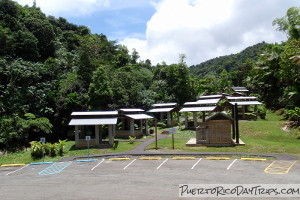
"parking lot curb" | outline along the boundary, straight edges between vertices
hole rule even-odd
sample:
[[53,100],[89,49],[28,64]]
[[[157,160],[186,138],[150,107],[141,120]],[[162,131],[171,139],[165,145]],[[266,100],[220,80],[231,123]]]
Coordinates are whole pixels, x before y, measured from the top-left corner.
[[197,158],[195,157],[174,157],[171,159],[176,160],[194,160]]
[[49,164],[53,164],[55,162],[38,162],[36,163],[31,163],[28,165],[38,165]]
[[119,161],[130,160],[130,158],[110,158],[107,160],[112,161]]
[[267,159],[257,158],[242,158],[239,160],[250,161],[267,161]]
[[230,158],[228,157],[207,157],[204,159],[213,160],[230,160]]
[[139,158],[139,160],[159,160],[163,158],[160,157],[143,157]]
[[24,166],[27,164],[22,164],[24,163],[20,164],[8,164],[0,165],[2,167],[13,167],[20,166]]

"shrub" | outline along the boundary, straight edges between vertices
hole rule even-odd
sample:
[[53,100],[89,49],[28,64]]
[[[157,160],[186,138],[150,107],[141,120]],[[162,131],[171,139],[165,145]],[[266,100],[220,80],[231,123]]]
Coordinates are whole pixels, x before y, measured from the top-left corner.
[[31,143],[30,141],[31,147],[31,156],[34,158],[41,158],[43,155],[43,151],[42,144],[40,142],[36,141],[32,141]]
[[57,142],[58,155],[61,156],[64,154],[64,150],[65,142],[66,144],[67,140],[59,140],[58,144]]
[[43,156],[43,152],[44,150],[44,156],[49,156],[54,157],[58,155],[63,156],[64,152],[64,146],[67,140],[59,140],[59,142],[53,144],[51,143],[45,143],[44,145],[44,149],[43,149],[43,145],[42,143],[38,141],[34,141],[30,142],[31,146],[31,156],[34,158],[40,158]]
[[265,119],[267,112],[267,110],[265,106],[263,105],[261,105],[258,109],[258,114],[261,119]]
[[295,109],[286,110],[285,113],[285,117],[290,120],[292,121],[296,121],[298,124],[299,126],[300,122],[300,108],[298,107],[293,108]]
[[133,137],[129,136],[129,143],[132,144],[135,142],[136,137]]

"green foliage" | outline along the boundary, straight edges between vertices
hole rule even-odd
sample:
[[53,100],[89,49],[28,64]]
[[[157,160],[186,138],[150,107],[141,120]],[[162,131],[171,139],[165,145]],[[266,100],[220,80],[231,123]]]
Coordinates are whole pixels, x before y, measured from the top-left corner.
[[275,25],[277,26],[277,30],[285,32],[289,37],[289,38],[300,39],[300,26],[299,28],[300,22],[300,8],[298,7],[292,7],[287,10],[286,16],[279,18],[278,18],[273,21],[273,25]]
[[130,144],[133,144],[135,141],[136,137],[129,136],[129,140],[128,138]]
[[[31,149],[31,156],[34,158],[41,158],[43,155],[43,147],[41,143],[37,141],[32,141],[31,143],[30,141]],[[48,151],[48,148],[47,149]]]
[[285,114],[284,112],[285,117],[292,121],[297,121],[298,125],[300,125],[300,107],[296,107],[293,109],[285,110]]
[[28,142],[32,140],[37,139],[42,135],[47,134],[51,134],[53,126],[47,118],[36,118],[36,116],[30,113],[26,113],[24,118],[20,118],[19,116],[15,116],[10,118],[0,118],[0,149],[7,151],[12,151],[19,150],[23,148],[28,146]]
[[58,156],[63,156],[64,152],[64,148],[66,144],[67,140],[59,140],[59,142],[55,143],[48,143],[42,144],[42,143],[38,141],[34,141],[30,142],[31,148],[31,156],[34,158],[41,158],[43,155],[46,156],[54,157],[60,155]]
[[261,119],[265,119],[267,114],[267,109],[264,105],[260,105],[258,108],[258,114]]

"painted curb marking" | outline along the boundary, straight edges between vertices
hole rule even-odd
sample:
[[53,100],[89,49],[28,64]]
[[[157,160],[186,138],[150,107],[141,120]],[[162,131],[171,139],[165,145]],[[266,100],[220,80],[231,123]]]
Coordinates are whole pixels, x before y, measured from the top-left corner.
[[1,165],[1,167],[13,167],[20,166],[24,166],[27,164],[3,164],[5,165]]
[[171,159],[176,160],[194,160],[197,158],[195,157],[174,157]]
[[130,160],[130,158],[111,158],[107,160],[111,161],[119,161]]
[[250,161],[267,161],[267,159],[255,158],[242,158],[239,160]]
[[139,160],[159,160],[163,158],[160,157],[143,157],[139,158]]
[[228,157],[207,157],[204,159],[213,160],[230,160],[230,158]]
[[49,164],[53,164],[55,162],[39,162],[37,163],[31,163],[28,165],[38,165]]

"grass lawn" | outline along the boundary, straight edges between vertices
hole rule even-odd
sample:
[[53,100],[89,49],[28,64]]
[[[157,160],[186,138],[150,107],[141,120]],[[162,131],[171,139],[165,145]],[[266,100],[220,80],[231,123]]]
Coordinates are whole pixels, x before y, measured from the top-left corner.
[[[1,155],[0,158],[0,165],[3,164],[17,164],[26,163],[24,164],[35,162],[43,162],[43,159],[33,159],[31,156],[30,151],[20,151],[22,152],[13,153],[6,155]],[[90,155],[101,154],[109,153],[124,152],[129,151],[141,143],[139,142],[134,142],[133,144],[129,144],[129,142],[115,142],[115,148],[111,148],[103,149],[91,147],[89,151]],[[87,149],[76,149],[74,148],[75,142],[73,141],[68,141],[65,146],[65,153],[63,157],[87,155],[88,153]],[[44,160],[47,161],[57,161],[61,159],[62,158],[61,156],[53,157],[46,156]]]
[[[300,133],[298,129],[298,131],[286,132],[281,129],[285,122],[281,120],[281,116],[278,116],[270,112],[268,112],[266,120],[246,121],[240,121],[240,137],[246,144],[245,146],[229,147],[187,147],[186,145],[187,139],[178,139],[183,138],[195,137],[195,131],[185,130],[183,131],[179,130],[175,135],[175,150],[172,149],[172,139],[166,139],[158,141],[158,146],[160,149],[160,151],[185,151],[216,152],[235,152],[258,153],[282,153],[295,155],[300,157],[300,139],[299,137]],[[151,144],[147,149],[151,149],[155,148],[155,144]]]

